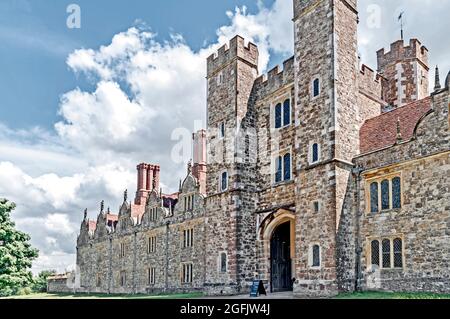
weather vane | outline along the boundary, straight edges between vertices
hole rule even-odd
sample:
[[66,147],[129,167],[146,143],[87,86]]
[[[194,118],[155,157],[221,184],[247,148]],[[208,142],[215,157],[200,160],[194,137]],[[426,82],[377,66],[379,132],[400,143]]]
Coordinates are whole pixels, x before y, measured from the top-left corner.
[[402,11],[399,16],[398,19],[399,22],[400,20],[401,28],[401,40],[404,40],[404,34],[403,25],[404,27],[403,19],[404,11]]

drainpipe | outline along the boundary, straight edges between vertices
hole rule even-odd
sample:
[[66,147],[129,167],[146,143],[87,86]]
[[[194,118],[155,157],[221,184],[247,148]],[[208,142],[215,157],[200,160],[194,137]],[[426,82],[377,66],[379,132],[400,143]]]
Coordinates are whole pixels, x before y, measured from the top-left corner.
[[165,289],[167,292],[169,285],[169,280],[168,276],[169,268],[169,227],[170,223],[168,220],[166,223],[166,235],[165,242],[166,250],[165,248],[166,253],[165,260]]
[[361,197],[360,192],[361,178],[362,180],[361,174],[363,170],[362,166],[358,166],[354,169],[354,173],[356,176],[356,202],[355,209],[356,207],[355,230],[355,251],[356,255],[355,266],[355,275],[356,273],[355,282],[355,291],[361,291],[361,280],[362,276],[361,257],[362,250],[361,243],[360,224],[360,220],[362,213],[360,207],[360,199]]

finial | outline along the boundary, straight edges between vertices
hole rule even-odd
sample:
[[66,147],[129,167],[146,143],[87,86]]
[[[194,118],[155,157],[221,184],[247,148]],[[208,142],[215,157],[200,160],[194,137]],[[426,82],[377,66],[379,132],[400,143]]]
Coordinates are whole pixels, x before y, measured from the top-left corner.
[[102,200],[100,204],[100,213],[103,213],[104,211],[104,200]]
[[84,211],[84,220],[87,220],[87,207]]
[[189,161],[187,165],[188,175],[192,173],[192,159],[190,160]]
[[401,125],[400,120],[400,118],[398,118],[397,121],[397,142],[401,142],[402,141],[402,137],[400,123]]
[[435,71],[435,85],[434,90],[436,91],[440,89],[441,89],[440,78],[439,74],[439,70],[438,66],[436,66]]
[[399,16],[398,19],[400,21],[401,27],[401,39],[403,42],[404,38],[403,22],[403,19],[404,11],[402,11]]
[[124,192],[124,202],[126,202],[128,197],[128,193],[127,188]]
[[182,185],[182,181],[180,178],[179,183],[179,190],[181,193]]
[[107,214],[110,214],[110,207],[108,206],[107,210]]

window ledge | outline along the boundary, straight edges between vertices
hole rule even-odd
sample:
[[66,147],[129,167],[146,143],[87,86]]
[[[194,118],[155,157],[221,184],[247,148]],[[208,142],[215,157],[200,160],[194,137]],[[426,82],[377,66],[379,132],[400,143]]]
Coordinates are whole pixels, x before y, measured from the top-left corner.
[[394,209],[388,209],[375,212],[369,212],[369,215],[372,217],[382,214],[395,213],[400,213],[402,210],[402,208],[396,208]]
[[272,187],[278,187],[291,184],[295,182],[295,180],[294,179],[290,179],[290,180],[278,182],[272,184]]

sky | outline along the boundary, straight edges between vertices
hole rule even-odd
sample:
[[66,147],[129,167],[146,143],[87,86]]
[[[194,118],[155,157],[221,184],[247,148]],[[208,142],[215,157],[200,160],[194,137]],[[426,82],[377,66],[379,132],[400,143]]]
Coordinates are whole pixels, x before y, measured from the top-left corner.
[[[177,191],[178,182],[186,173],[186,162],[190,157],[190,132],[204,126],[206,104],[205,59],[235,34],[239,34],[258,45],[260,52],[259,70],[261,74],[293,55],[292,1],[288,0],[253,1],[249,0],[144,1],[70,0],[51,1],[43,0],[1,0],[0,6],[0,196],[15,202],[17,207],[12,216],[18,227],[31,235],[33,245],[40,249],[40,256],[33,266],[33,272],[53,268],[61,272],[74,268],[76,239],[84,208],[88,208],[90,218],[96,219],[101,199],[116,213],[124,190],[135,191],[136,163],[147,162],[162,164],[161,181],[165,192]],[[430,87],[434,85],[434,66],[439,63],[442,82],[450,68],[450,41],[443,41],[450,28],[450,0],[359,0],[359,52],[363,62],[376,69],[376,51],[399,39],[400,31],[397,16],[404,10],[405,38],[417,37],[430,50]],[[67,20],[74,11],[66,12],[69,4],[76,4],[80,10],[80,28],[68,28]]]

